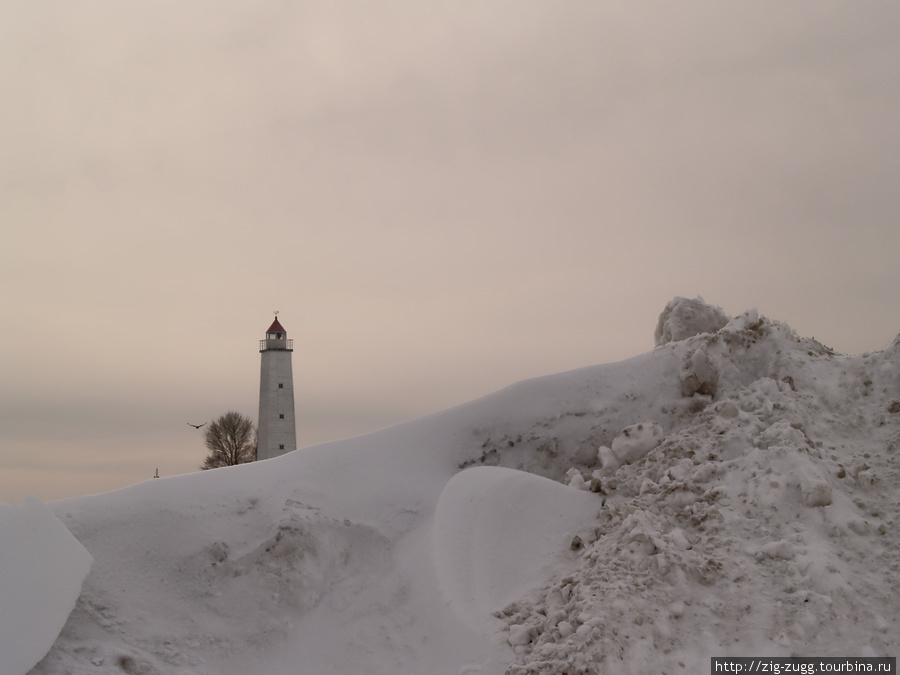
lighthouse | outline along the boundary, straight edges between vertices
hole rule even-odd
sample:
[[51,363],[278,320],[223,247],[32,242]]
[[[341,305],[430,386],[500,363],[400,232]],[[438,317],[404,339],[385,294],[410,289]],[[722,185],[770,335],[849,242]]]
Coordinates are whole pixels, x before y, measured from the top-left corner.
[[259,347],[261,358],[257,459],[262,460],[278,456],[297,449],[296,436],[292,368],[292,340],[287,338],[287,333],[279,321],[276,314],[276,318],[266,332],[265,339],[260,340]]

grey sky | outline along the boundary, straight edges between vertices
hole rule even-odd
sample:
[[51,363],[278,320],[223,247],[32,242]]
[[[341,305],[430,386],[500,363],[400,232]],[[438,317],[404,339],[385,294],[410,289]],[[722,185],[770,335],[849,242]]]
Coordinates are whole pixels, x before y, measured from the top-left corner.
[[881,349],[900,329],[900,126],[900,7],[894,2],[486,2],[258,2],[50,3],[43,0],[8,0],[0,6],[0,307],[0,503],[30,494],[50,499],[123,486],[153,475],[194,471],[205,455],[199,434],[186,426],[235,408],[255,418],[259,361],[256,346],[276,309],[294,344],[299,444],[354,434],[453,405],[527,377],[624,358],[649,350],[657,316],[671,296],[700,294],[733,315],[753,307],[845,353]]

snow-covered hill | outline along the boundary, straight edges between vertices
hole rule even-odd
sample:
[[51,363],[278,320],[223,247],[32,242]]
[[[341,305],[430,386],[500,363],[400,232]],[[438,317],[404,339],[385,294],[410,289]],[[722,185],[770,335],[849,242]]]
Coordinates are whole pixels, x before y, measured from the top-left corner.
[[51,509],[95,559],[74,610],[46,657],[31,672],[37,674],[378,674],[707,672],[710,655],[896,655],[900,649],[900,495],[900,337],[882,352],[852,357],[841,355],[751,311],[732,320],[701,301],[678,299],[666,306],[656,330],[657,349],[632,359],[523,382],[468,404],[368,435],[309,448],[264,462],[144,483],[116,492],[55,503]]

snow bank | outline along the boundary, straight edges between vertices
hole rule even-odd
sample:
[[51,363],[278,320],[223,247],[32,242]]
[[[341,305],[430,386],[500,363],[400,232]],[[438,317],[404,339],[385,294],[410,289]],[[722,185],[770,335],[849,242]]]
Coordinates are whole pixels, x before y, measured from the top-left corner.
[[[653,448],[622,435],[618,450],[634,450],[633,462],[622,462],[611,447],[600,447],[603,508],[592,538],[586,539],[580,566],[511,606],[505,617],[516,656],[509,675],[596,675],[639,672],[694,673],[708,669],[709,656],[744,655],[890,656],[900,647],[900,613],[895,599],[900,587],[897,481],[900,476],[900,355],[894,348],[858,357],[840,356],[814,340],[797,337],[789,327],[749,311],[713,332],[721,320],[693,325],[702,332],[654,351],[662,360],[673,354],[682,397],[664,404],[665,437]],[[626,381],[634,410],[652,392]],[[685,335],[666,321],[672,335]]]
[[589,530],[601,503],[598,495],[570,488],[554,481],[527,473],[498,467],[477,467],[460,472],[448,482],[438,500],[432,533],[437,577],[444,595],[454,609],[469,623],[482,623],[496,611],[542,583],[555,564],[572,558],[571,544],[578,531]]
[[44,657],[54,643],[74,606],[81,590],[81,586],[91,567],[91,556],[44,504],[33,498],[27,498],[21,506],[0,505],[0,620],[0,667],[4,675],[23,675]]

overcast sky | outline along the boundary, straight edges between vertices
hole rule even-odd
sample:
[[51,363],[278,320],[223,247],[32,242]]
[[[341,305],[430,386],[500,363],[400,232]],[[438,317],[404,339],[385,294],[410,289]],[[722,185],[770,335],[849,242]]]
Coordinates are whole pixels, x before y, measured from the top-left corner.
[[31,494],[49,500],[118,488],[152,477],[195,471],[205,456],[201,433],[187,427],[235,409],[256,419],[260,357],[256,349],[276,310],[294,343],[293,364],[300,446],[353,435],[455,405],[522,379],[630,357],[652,349],[655,321],[669,298],[701,295],[734,316],[752,307],[846,354],[882,349],[900,330],[900,7],[896,1],[765,0],[424,2],[395,0],[346,2],[195,0],[49,2],[45,0],[3,0],[0,17],[0,504]]

